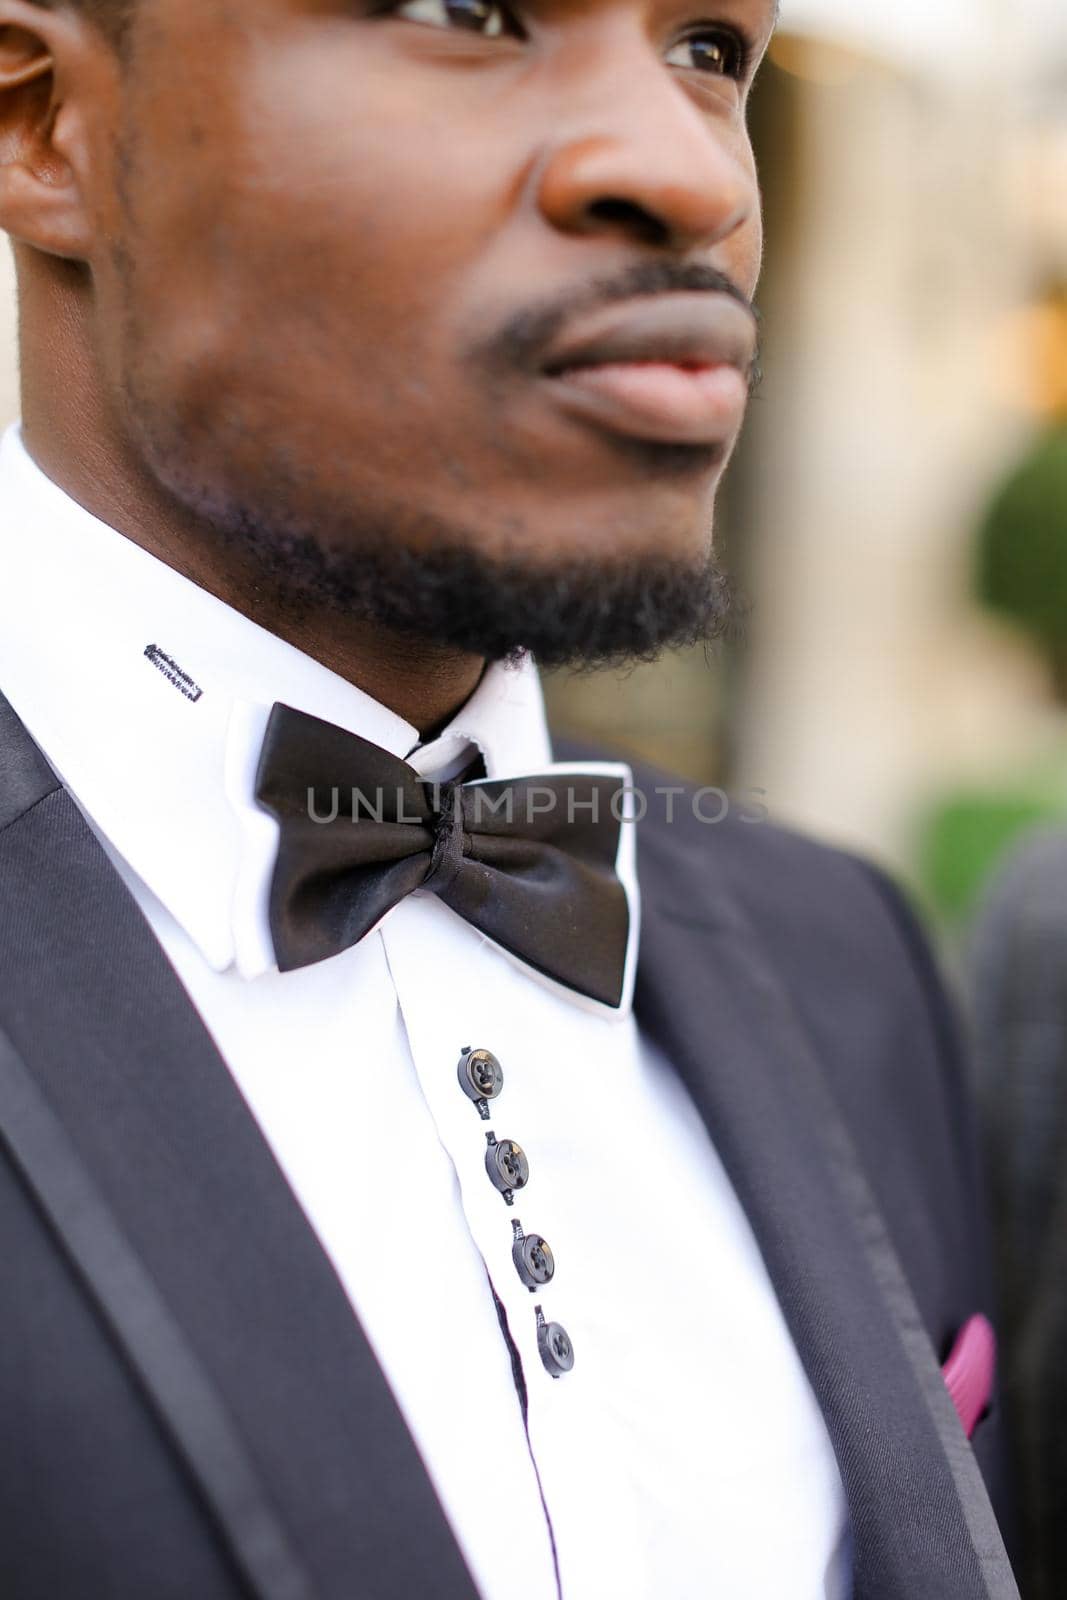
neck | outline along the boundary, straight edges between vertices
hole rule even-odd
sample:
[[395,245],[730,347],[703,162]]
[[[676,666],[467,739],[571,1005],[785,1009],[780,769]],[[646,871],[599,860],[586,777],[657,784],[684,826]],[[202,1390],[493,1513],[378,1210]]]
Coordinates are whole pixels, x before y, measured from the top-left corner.
[[148,472],[123,439],[84,348],[57,347],[48,337],[33,339],[32,329],[56,325],[28,315],[24,292],[21,336],[23,443],[47,476],[88,511],[158,559],[273,634],[301,650],[413,725],[424,739],[439,730],[473,693],[485,666],[483,659],[404,638],[374,624],[350,619],[334,611],[298,605],[264,582],[261,569],[242,551],[180,505]]

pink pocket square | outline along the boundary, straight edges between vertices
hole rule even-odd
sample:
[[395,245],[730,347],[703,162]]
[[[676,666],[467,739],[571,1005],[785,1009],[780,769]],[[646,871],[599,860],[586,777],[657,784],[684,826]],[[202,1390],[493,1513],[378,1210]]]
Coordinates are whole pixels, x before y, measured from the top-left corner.
[[996,1340],[992,1326],[983,1314],[975,1314],[963,1326],[942,1369],[943,1377],[967,1437],[971,1438],[991,1398],[995,1374]]

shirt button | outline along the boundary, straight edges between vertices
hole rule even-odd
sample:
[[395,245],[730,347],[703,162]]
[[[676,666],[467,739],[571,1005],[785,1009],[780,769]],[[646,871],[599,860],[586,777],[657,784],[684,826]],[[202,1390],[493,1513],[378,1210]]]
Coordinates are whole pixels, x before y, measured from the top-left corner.
[[551,1376],[557,1379],[574,1367],[574,1353],[570,1338],[560,1323],[545,1321],[540,1305],[536,1308],[538,1349],[544,1366]]
[[498,1141],[493,1133],[489,1133],[487,1137],[487,1148],[485,1156],[486,1170],[491,1181],[509,1205],[513,1203],[513,1191],[523,1188],[529,1180],[529,1166],[524,1150],[513,1140]]
[[531,1291],[550,1282],[554,1275],[555,1267],[553,1252],[545,1239],[537,1234],[524,1235],[520,1224],[516,1220],[513,1224],[514,1236],[512,1253],[514,1263],[521,1280]]
[[476,1105],[484,1121],[489,1119],[488,1101],[496,1098],[503,1088],[504,1076],[498,1058],[487,1049],[464,1047],[458,1063],[457,1072],[460,1085],[465,1093]]

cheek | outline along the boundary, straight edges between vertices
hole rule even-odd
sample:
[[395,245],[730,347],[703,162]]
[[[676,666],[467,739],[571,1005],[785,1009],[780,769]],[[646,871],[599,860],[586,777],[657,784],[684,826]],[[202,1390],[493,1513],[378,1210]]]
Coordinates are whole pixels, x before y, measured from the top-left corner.
[[[500,228],[499,195],[506,186],[487,173],[484,132],[455,130],[439,156],[447,141],[427,139],[413,107],[409,116],[394,90],[386,106],[371,84],[357,111],[340,121],[324,114],[321,93],[288,94],[284,120],[276,114],[278,85],[251,80],[238,111],[219,126],[166,117],[154,160],[139,157],[131,199],[138,319],[152,328],[157,368],[187,388],[186,405],[203,404],[236,386],[276,381],[274,374],[299,387],[301,375],[337,367],[348,350],[353,360],[403,372],[416,356],[420,368],[447,354],[444,309]],[[303,80],[297,70],[288,79],[290,86]]]

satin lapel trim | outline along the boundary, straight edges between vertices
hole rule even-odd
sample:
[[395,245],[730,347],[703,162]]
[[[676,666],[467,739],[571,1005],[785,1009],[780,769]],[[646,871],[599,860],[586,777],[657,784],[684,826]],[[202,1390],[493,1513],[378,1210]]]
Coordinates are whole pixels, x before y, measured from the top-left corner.
[[0,692],[0,832],[11,822],[23,814],[48,794],[61,787],[60,781],[38,748],[30,739],[6,697]]
[[210,1505],[235,1560],[255,1595],[264,1600],[313,1600],[314,1589],[263,1491],[258,1476],[215,1391],[170,1313],[86,1173],[69,1139],[7,1038],[0,1031],[0,1135],[74,1265],[88,1285]]
[[741,909],[721,884],[713,905],[700,907],[693,878],[684,916],[646,897],[635,1006],[639,1020],[665,1048],[695,1100],[755,1231],[794,1339],[825,1416],[846,1488],[853,1525],[857,1600],[1018,1600],[1018,1593],[979,1468],[963,1434],[907,1280],[837,1104],[795,1012]]
[[[198,1381],[173,1385],[162,1407],[172,1433],[185,1440],[206,1437],[194,1407],[217,1394],[214,1466],[244,1461],[277,1514],[279,1532],[301,1556],[319,1600],[351,1600],[354,1585],[381,1600],[403,1600],[430,1590],[442,1600],[476,1600],[475,1589],[405,1423],[343,1290],[212,1041],[139,910],[66,790],[58,787],[0,830],[0,1018],[32,1089],[7,1107],[50,1107],[57,1150],[65,1140],[75,1153],[92,1215],[106,1219],[129,1271],[118,1319],[104,1235],[78,1261],[121,1344],[139,1318],[160,1337],[141,1359],[186,1345]],[[18,724],[19,741],[5,728],[4,759],[31,772],[35,747]],[[187,1449],[186,1458],[216,1506],[221,1482],[204,1476],[203,1460]],[[304,1594],[297,1570],[284,1593]]]

